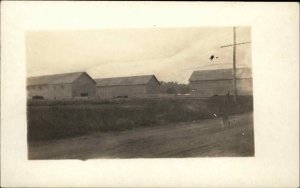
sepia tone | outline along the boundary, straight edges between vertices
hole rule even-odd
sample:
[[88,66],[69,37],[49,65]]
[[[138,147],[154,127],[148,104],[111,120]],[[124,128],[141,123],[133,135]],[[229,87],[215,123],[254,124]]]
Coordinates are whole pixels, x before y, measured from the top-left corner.
[[[249,27],[236,27],[212,28],[169,28],[149,29],[116,29],[96,31],[44,31],[27,33],[27,52],[28,76],[27,83],[28,159],[79,159],[102,158],[160,158],[205,157],[254,157],[253,92],[251,61],[251,39]],[[82,48],[77,47],[82,43]],[[94,36],[94,42],[90,36]],[[136,38],[131,38],[139,34]]]
[[153,75],[146,75],[142,76],[124,77],[110,78],[96,79],[97,96],[100,98],[110,98],[116,96],[145,96],[151,94],[158,94],[159,92],[159,88],[160,84],[156,77]]
[[[234,93],[234,86],[232,83],[232,68],[228,67],[224,69],[204,70],[194,71],[189,79],[190,85],[192,91],[190,92],[196,93],[201,96],[207,97],[215,95],[226,95],[227,93],[232,94]],[[250,68],[239,68],[236,73],[237,83],[237,90],[239,91],[239,95],[250,95],[253,93],[252,88],[252,76]]]
[[91,96],[95,96],[95,81],[87,74],[83,72],[75,73],[62,74],[43,76],[36,77],[32,77],[28,78],[27,83],[28,98],[33,98],[37,96],[40,96],[46,99],[69,99],[78,97]]

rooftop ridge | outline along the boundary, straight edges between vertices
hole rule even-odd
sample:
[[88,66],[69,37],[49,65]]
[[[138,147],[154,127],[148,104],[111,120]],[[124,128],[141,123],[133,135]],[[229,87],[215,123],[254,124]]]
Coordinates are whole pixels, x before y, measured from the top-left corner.
[[151,74],[147,75],[142,75],[132,76],[128,76],[114,77],[108,77],[100,78],[96,78],[93,80],[107,79],[122,78],[126,78],[139,77],[154,76],[156,76],[154,74]]
[[63,73],[49,74],[44,75],[32,76],[26,77],[29,78],[34,78],[48,76],[57,76],[62,75],[73,74],[86,73],[85,71],[79,71],[77,72],[69,72]]
[[38,85],[42,85],[59,84],[72,83],[79,77],[83,74],[85,74],[89,75],[85,72],[69,72],[71,73],[66,73],[47,75],[38,76],[28,77],[27,80],[27,85],[29,86]]
[[129,85],[140,85],[147,84],[153,77],[159,84],[159,82],[154,74],[149,75],[131,76],[121,77],[117,77],[101,78],[95,79],[97,87],[98,86],[112,86]]

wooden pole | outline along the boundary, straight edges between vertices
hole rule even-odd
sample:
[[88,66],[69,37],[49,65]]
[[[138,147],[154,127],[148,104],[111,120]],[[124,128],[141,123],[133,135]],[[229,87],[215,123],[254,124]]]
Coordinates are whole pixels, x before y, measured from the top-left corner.
[[236,43],[236,27],[233,27],[233,44],[226,45],[222,45],[221,48],[231,47],[232,45],[233,49],[233,79],[234,95],[234,103],[236,102],[237,98],[237,92],[236,75],[236,46],[239,45],[251,43],[250,41],[244,42]]
[[234,103],[236,103],[237,93],[236,77],[236,29],[234,26],[233,31],[233,80],[234,84],[233,82],[234,86]]

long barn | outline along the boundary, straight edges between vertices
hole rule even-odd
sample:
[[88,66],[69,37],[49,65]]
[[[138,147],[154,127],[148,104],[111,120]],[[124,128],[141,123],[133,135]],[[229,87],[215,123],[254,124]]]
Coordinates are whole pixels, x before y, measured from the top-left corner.
[[50,75],[31,77],[27,78],[27,90],[28,98],[35,98],[35,97],[47,99],[69,99],[79,97],[95,97],[95,81],[85,72],[76,72],[74,73],[70,73]]
[[[223,69],[206,70],[202,70],[194,71],[190,77],[189,80],[192,93],[199,96],[207,97],[217,95],[225,95],[229,92],[230,96],[234,94],[233,73],[232,68],[221,68]],[[238,95],[252,95],[252,75],[251,68],[244,67],[242,68],[237,68],[236,73],[236,79],[237,89]]]
[[143,76],[121,77],[109,78],[95,79],[96,83],[96,93],[99,98],[110,98],[122,96],[124,97],[137,96],[144,96],[152,94],[158,94],[160,91],[160,84],[155,75],[145,75]]

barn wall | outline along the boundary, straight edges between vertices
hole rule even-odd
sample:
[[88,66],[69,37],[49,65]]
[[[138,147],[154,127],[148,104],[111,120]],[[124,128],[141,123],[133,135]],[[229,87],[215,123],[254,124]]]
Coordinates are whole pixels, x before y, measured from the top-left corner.
[[156,94],[160,92],[160,85],[154,77],[152,77],[148,83],[147,86],[146,90],[147,94]]
[[34,96],[41,96],[45,99],[67,99],[72,97],[71,92],[71,85],[69,84],[56,84],[54,85],[46,85],[28,86],[27,89],[27,94],[28,98],[32,98]]
[[229,93],[232,93],[233,89],[232,81],[230,80],[210,80],[208,81],[196,81],[190,82],[191,89],[193,94],[196,94],[202,96],[224,95],[226,95],[228,92],[229,89]]
[[[232,95],[234,93],[233,80],[211,80],[207,81],[203,80],[205,81],[196,81],[190,82],[191,89],[193,94],[199,95],[202,96],[224,95],[226,95],[228,92]],[[252,95],[252,79],[237,79],[237,83],[238,95]]]
[[131,85],[127,86],[101,86],[103,87],[98,86],[96,92],[98,97],[103,98],[111,98],[115,96],[130,96],[137,95],[146,94],[146,86],[144,85]]
[[72,83],[72,97],[81,97],[82,94],[88,94],[88,97],[94,97],[96,93],[96,85],[94,81],[86,74],[82,74],[81,76]]
[[249,79],[238,79],[237,81],[238,95],[253,95],[253,86],[252,79],[248,78]]

